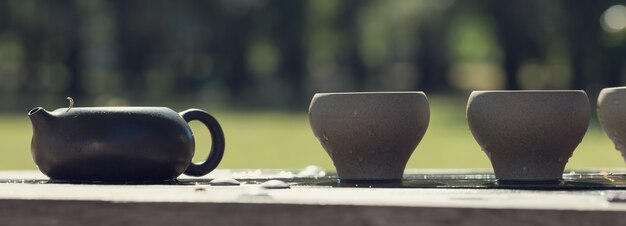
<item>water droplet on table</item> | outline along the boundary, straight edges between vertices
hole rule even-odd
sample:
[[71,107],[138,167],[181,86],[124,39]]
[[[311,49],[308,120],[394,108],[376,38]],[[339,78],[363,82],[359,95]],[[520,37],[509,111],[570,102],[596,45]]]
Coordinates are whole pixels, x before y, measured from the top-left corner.
[[210,181],[209,184],[213,186],[239,186],[241,183],[235,179],[234,178],[224,177],[222,178],[216,178]]
[[260,184],[260,187],[267,189],[285,189],[290,188],[290,185],[285,182],[281,180],[270,180]]
[[577,173],[574,171],[570,171],[569,173],[570,175],[574,175]]
[[318,166],[312,165],[310,165],[301,170],[301,171],[297,173],[297,177],[324,177],[326,174],[325,170],[322,168]]
[[240,194],[239,199],[242,199],[248,201],[263,201],[271,198],[271,197],[265,189],[259,187],[255,187],[246,190]]

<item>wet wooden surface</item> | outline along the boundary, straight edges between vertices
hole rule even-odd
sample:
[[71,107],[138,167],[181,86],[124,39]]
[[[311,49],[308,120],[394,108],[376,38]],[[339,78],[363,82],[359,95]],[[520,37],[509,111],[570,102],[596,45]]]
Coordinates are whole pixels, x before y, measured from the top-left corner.
[[[298,172],[284,171],[241,171],[219,170],[207,176],[193,181],[208,181],[216,177],[234,176],[246,182],[239,186],[212,186],[205,183],[185,183],[177,185],[87,185],[46,183],[44,176],[34,171],[12,171],[0,172],[0,225],[199,225],[208,224],[235,225],[336,225],[340,224],[361,225],[589,225],[626,225],[626,191],[617,189],[566,190],[516,189],[426,188],[374,188],[317,186],[292,184],[290,189],[263,189],[249,178],[291,178]],[[193,180],[183,176],[180,180]]]

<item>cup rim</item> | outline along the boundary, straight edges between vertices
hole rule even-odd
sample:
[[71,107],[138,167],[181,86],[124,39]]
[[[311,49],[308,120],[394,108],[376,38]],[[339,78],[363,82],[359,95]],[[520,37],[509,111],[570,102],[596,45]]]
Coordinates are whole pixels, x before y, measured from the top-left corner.
[[587,93],[583,90],[476,90],[472,91],[472,94],[489,93],[547,93],[583,93]]
[[395,94],[421,94],[425,95],[426,94],[422,91],[389,91],[377,92],[373,92],[367,91],[369,92],[335,92],[319,93],[315,93],[314,96],[318,96],[335,95],[376,95]]
[[626,86],[621,86],[617,87],[608,87],[604,88],[599,92],[603,93],[613,91],[626,91]]

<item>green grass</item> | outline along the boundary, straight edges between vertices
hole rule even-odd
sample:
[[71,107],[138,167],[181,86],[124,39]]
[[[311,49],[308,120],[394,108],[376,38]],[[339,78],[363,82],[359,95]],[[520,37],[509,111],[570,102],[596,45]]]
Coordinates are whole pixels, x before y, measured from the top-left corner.
[[[333,169],[332,163],[311,132],[306,113],[271,112],[267,111],[257,112],[242,112],[218,111],[213,113],[223,126],[226,136],[226,153],[219,168],[301,168],[308,165],[318,165],[328,169]],[[465,99],[440,96],[431,96],[430,100],[431,108],[431,119],[428,131],[409,162],[408,168],[490,168],[487,158],[473,138],[468,128],[465,118]],[[30,141],[32,133],[31,126],[26,114],[21,115],[0,115],[0,169],[32,169],[36,168],[30,156]],[[592,117],[592,122],[585,138],[568,163],[567,169],[624,167],[624,161],[598,125],[596,119]],[[210,144],[209,134],[200,123],[191,123],[196,139],[196,161],[201,161],[208,151]]]

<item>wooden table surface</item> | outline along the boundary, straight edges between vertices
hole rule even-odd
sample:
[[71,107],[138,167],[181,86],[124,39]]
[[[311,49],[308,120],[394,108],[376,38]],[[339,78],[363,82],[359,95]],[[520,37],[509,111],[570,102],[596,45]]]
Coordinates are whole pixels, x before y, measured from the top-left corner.
[[[0,171],[0,219],[0,225],[205,225],[212,224],[235,225],[336,225],[340,224],[361,225],[540,225],[626,225],[626,190],[583,190],[577,191],[497,189],[388,188],[369,188],[310,186],[292,186],[288,189],[263,189],[258,184],[246,183],[239,186],[213,186],[205,184],[175,185],[94,185],[21,183],[47,179],[37,171]],[[294,175],[291,171],[255,171],[219,170],[199,179],[208,181],[215,177],[260,178],[286,177]]]

